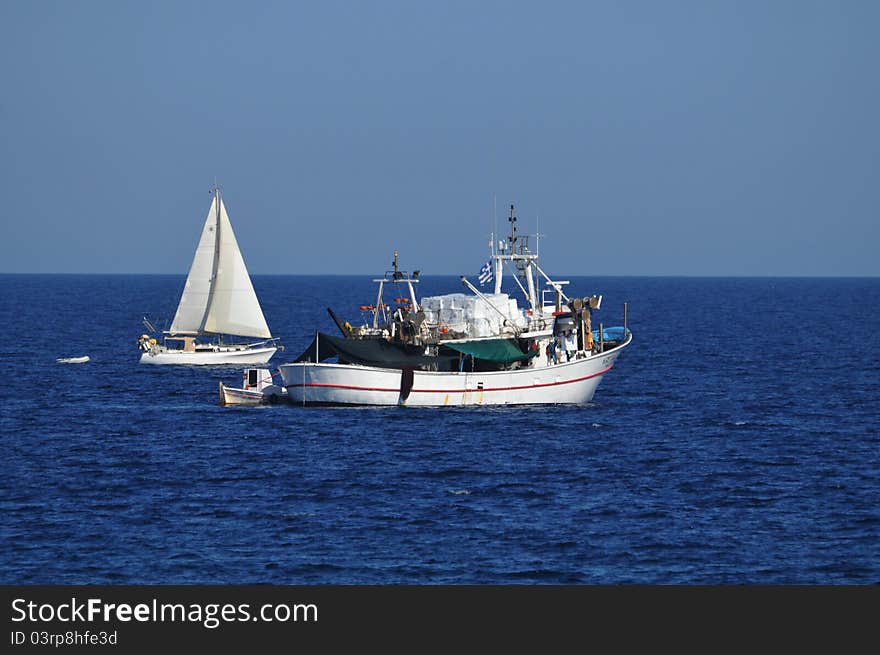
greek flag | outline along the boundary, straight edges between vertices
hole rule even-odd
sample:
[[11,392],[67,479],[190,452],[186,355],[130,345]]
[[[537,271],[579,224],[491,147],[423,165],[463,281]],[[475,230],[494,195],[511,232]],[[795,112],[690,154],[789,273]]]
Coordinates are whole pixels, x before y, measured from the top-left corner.
[[493,276],[494,278],[491,262],[489,259],[482,267],[479,272],[478,276],[478,280],[481,286],[493,280]]

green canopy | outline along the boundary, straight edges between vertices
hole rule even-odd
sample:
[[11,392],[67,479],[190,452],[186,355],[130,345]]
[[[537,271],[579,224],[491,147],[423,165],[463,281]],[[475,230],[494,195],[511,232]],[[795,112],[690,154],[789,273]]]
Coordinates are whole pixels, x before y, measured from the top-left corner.
[[517,361],[525,361],[537,355],[537,351],[524,353],[512,339],[488,339],[453,343],[445,342],[444,346],[478,359],[501,363],[511,363]]

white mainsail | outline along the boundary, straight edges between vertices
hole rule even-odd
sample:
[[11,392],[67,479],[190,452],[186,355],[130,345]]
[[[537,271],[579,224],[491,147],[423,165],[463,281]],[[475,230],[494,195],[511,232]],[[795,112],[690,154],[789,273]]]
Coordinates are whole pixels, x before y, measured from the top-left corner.
[[223,202],[218,193],[212,202],[170,332],[174,334],[194,335],[210,333],[266,338],[272,338],[254,290]]
[[218,198],[215,196],[205,221],[202,232],[176,313],[170,328],[171,334],[198,335],[201,331],[202,324],[207,309],[211,292],[211,281],[216,247],[217,225],[217,206]]

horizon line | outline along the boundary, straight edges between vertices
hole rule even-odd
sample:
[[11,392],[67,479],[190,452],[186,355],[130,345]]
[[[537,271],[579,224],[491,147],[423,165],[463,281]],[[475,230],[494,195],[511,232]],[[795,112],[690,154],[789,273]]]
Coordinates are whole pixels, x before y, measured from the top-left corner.
[[[563,274],[557,275],[558,278],[572,277],[579,278],[587,277],[600,278],[679,278],[778,279],[825,279],[829,278],[850,279],[873,279],[880,278],[880,274],[716,274],[684,274],[653,273],[649,274],[579,274],[575,275]],[[188,273],[98,272],[0,272],[0,276],[151,276],[186,277]],[[385,273],[250,273],[251,277],[375,277]],[[433,273],[420,275],[419,279],[426,277],[461,277],[462,273]]]

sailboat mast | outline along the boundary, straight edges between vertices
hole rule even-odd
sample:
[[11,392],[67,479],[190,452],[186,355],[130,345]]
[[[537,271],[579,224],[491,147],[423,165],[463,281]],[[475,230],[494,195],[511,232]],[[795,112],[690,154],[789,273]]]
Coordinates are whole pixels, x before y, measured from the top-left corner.
[[199,332],[205,332],[204,327],[211,310],[211,306],[214,298],[214,293],[220,259],[221,237],[220,233],[221,225],[221,198],[219,186],[215,184],[212,190],[214,197],[215,215],[214,234],[214,254],[208,295],[208,299]]
[[212,293],[213,291],[213,281],[216,277],[220,257],[221,237],[220,239],[221,219],[221,199],[219,186],[215,185],[214,189],[215,203],[216,208],[215,215],[215,231],[216,236],[215,243],[215,252],[212,270]]

